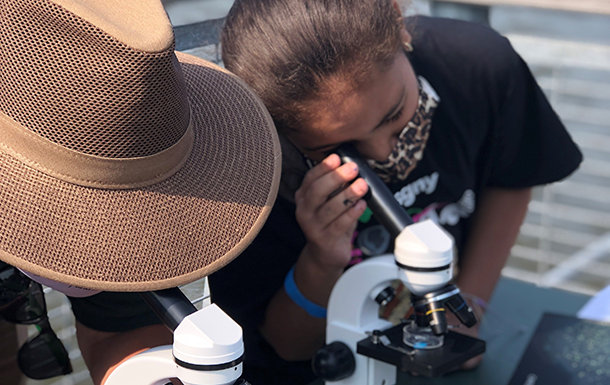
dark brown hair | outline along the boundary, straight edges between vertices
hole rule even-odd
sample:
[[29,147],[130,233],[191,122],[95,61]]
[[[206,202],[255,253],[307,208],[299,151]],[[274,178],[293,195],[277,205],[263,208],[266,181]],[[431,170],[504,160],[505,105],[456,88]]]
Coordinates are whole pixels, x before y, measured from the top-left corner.
[[236,0],[227,17],[221,38],[222,58],[226,67],[242,79],[257,92],[270,112],[279,130],[297,130],[302,126],[307,110],[307,103],[316,99],[332,78],[351,82],[350,86],[356,87],[364,82],[375,64],[382,70],[391,62],[402,43],[400,35],[401,19],[390,0]]

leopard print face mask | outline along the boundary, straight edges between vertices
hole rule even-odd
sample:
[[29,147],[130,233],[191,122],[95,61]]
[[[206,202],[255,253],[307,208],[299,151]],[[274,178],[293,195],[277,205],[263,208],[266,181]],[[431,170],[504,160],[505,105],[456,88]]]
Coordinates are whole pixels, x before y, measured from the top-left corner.
[[369,164],[376,173],[383,181],[387,183],[405,180],[409,174],[416,166],[418,161],[422,159],[424,150],[426,146],[430,131],[433,114],[439,103],[440,99],[434,90],[430,85],[422,76],[418,76],[419,88],[419,99],[417,108],[413,117],[399,135],[397,144],[386,161],[380,162],[372,160],[368,160]]

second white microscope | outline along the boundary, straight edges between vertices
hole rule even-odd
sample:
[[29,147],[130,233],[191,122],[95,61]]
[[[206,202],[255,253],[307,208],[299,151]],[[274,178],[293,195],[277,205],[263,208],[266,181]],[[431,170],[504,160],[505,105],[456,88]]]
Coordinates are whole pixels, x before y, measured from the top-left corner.
[[[337,150],[344,162],[353,161],[358,164],[361,177],[368,183],[370,194],[365,198],[375,217],[390,233],[395,240],[394,254],[370,258],[348,269],[334,286],[328,305],[326,339],[327,345],[319,351],[313,361],[314,372],[326,381],[332,381],[342,385],[392,385],[396,383],[397,369],[416,373],[429,377],[439,376],[460,366],[463,362],[484,352],[486,347],[483,341],[447,330],[446,310],[451,310],[465,326],[470,327],[476,324],[476,317],[456,286],[449,283],[452,278],[453,241],[444,230],[430,220],[414,223],[404,209],[394,198],[390,191],[352,146],[344,145]],[[395,294],[389,283],[399,278],[411,293],[414,317],[396,326],[379,317],[379,307],[390,301]]]

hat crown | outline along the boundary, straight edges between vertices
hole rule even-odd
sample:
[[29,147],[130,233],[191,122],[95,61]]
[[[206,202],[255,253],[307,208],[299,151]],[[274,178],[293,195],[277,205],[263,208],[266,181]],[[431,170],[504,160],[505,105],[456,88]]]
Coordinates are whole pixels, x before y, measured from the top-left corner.
[[[59,0],[60,4],[46,0],[21,0],[17,1],[0,1],[2,20],[0,27],[0,111],[26,129],[64,148],[84,154],[108,158],[134,158],[150,156],[168,149],[180,140],[187,130],[189,122],[189,109],[184,79],[174,52],[173,37],[169,21],[159,2],[136,1],[137,12],[131,13],[113,0],[104,2]],[[130,29],[130,25],[138,21],[149,26],[143,34],[141,28]],[[121,12],[130,16],[121,17]]]
[[0,0],[0,208],[0,259],[33,274],[62,283],[99,290],[138,291],[156,290],[185,284],[218,270],[240,254],[259,232],[272,207],[279,182],[281,154],[272,119],[255,93],[230,72],[195,56],[173,51],[173,31],[160,0]]

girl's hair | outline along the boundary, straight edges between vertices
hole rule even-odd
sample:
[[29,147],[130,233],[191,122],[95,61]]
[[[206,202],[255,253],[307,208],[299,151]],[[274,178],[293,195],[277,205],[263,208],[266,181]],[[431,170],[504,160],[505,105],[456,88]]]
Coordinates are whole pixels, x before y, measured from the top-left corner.
[[221,38],[222,56],[226,68],[244,80],[262,99],[280,131],[300,129],[306,121],[308,103],[321,96],[331,85],[330,80],[339,80],[355,89],[364,83],[375,65],[382,70],[388,67],[402,43],[400,32],[402,21],[391,0],[236,0],[227,17]]

